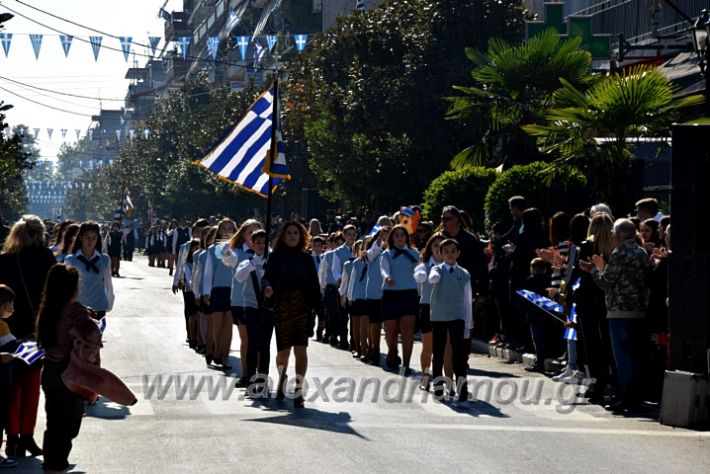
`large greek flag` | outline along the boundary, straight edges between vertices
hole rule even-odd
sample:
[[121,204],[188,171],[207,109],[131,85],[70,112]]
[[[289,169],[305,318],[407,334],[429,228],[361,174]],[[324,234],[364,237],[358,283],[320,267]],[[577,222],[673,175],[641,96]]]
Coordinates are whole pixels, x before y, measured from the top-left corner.
[[273,178],[272,184],[274,189],[283,179],[290,179],[286,162],[280,126],[277,119],[277,150],[276,157],[271,156],[271,150],[274,102],[275,98],[275,87],[273,86],[252,104],[245,115],[218,143],[203,159],[195,163],[215,173],[223,179],[264,197],[268,195],[269,176]]

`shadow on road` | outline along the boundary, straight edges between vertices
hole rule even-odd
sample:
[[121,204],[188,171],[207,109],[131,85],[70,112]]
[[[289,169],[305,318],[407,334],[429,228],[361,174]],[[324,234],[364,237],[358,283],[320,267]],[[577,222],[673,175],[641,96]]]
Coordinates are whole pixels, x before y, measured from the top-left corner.
[[312,408],[294,408],[289,400],[281,402],[271,399],[260,404],[265,412],[279,412],[288,411],[288,413],[281,416],[258,418],[243,420],[253,422],[278,424],[317,430],[353,435],[364,440],[369,440],[367,438],[356,431],[349,425],[352,419],[349,413],[345,412],[341,412],[335,413],[325,412]]
[[450,401],[441,403],[446,406],[456,413],[465,414],[475,417],[484,416],[499,418],[510,418],[510,416],[500,411],[500,409],[485,401],[481,400],[470,400],[466,402]]
[[[86,405],[85,410],[85,416],[109,420],[124,419],[130,414],[129,408],[124,406],[120,406],[111,402],[104,397],[100,397],[95,405]],[[110,402],[113,405],[109,405]]]
[[505,372],[491,371],[487,371],[479,369],[473,368],[469,368],[466,375],[472,376],[492,378],[520,378],[520,376],[512,373]]

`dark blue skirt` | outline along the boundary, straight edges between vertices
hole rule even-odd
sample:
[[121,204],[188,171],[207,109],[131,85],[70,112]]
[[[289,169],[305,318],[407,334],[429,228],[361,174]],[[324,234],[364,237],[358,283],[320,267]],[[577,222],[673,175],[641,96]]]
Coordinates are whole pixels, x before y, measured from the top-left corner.
[[416,316],[419,311],[419,296],[416,289],[408,290],[384,290],[382,300],[382,316],[383,320],[390,320],[399,319],[400,317],[409,315]]

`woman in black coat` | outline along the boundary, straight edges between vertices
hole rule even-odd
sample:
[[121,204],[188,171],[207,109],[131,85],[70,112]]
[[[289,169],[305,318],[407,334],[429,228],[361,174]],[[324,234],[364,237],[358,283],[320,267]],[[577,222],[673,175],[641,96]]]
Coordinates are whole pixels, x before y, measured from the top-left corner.
[[[14,224],[0,254],[0,283],[9,286],[16,294],[14,314],[7,320],[13,335],[19,340],[34,338],[36,316],[40,303],[42,290],[49,270],[56,262],[54,255],[45,245],[45,227],[39,216],[25,215]],[[8,456],[24,456],[27,451],[33,456],[41,455],[42,451],[36,443],[33,437],[37,416],[40,391],[40,379],[41,363],[36,362],[28,367],[17,364],[24,370],[16,370],[13,374],[13,384],[10,400],[10,411],[6,452]]]
[[277,399],[281,401],[285,397],[286,372],[292,347],[295,355],[296,382],[295,386],[294,407],[303,407],[303,398],[302,387],[307,368],[307,352],[308,340],[312,332],[311,315],[313,311],[321,318],[323,314],[323,307],[317,273],[313,259],[305,250],[308,246],[310,237],[305,227],[297,222],[287,222],[281,226],[275,241],[272,254],[268,258],[264,268],[264,294],[267,299],[266,306],[273,308],[276,334],[277,354],[276,360],[280,375],[277,390]]

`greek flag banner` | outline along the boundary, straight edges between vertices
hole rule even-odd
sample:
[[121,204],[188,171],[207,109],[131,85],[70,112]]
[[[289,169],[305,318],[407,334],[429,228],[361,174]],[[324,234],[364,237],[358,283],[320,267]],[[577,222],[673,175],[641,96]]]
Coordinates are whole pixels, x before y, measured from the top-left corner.
[[31,41],[34,54],[37,60],[40,53],[41,45],[42,45],[43,35],[41,34],[30,34],[29,36]]
[[29,365],[36,361],[44,355],[44,350],[39,348],[38,347],[36,342],[28,341],[19,344],[16,350],[13,355],[18,359],[23,361]]
[[6,57],[8,57],[9,51],[11,45],[13,34],[11,33],[0,33],[0,43],[2,43],[3,50],[5,54]]
[[243,118],[231,129],[203,159],[194,163],[216,173],[218,177],[266,198],[269,192],[268,185],[270,175],[273,179],[272,184],[274,189],[283,179],[290,179],[284,153],[284,145],[281,138],[280,125],[277,120],[276,128],[277,151],[275,157],[271,156],[274,100],[274,86],[264,93],[252,104]]
[[367,236],[367,237],[371,237],[375,235],[381,228],[382,227],[378,222],[370,231]]
[[128,61],[129,56],[132,42],[132,37],[119,37],[120,44],[124,55],[125,61]]
[[103,36],[90,36],[89,38],[95,59],[95,61],[97,61],[101,46]]
[[150,36],[149,39],[149,44],[152,52],[151,55],[154,56],[156,52],[157,47],[160,41],[161,37]]
[[266,35],[266,39],[269,51],[270,52],[272,52],[276,44],[278,39],[278,35]]
[[73,35],[60,35],[60,38],[61,44],[66,58],[68,56],[73,39]]
[[217,55],[219,49],[220,41],[219,37],[215,36],[210,36],[207,40],[207,46],[209,54],[212,60],[216,60]]
[[239,36],[237,37],[237,41],[236,43],[239,49],[240,55],[242,61],[246,60],[247,56],[247,50],[249,43],[249,36]]
[[296,49],[299,53],[305,49],[307,42],[307,35],[305,34],[299,34],[294,36],[295,39]]

